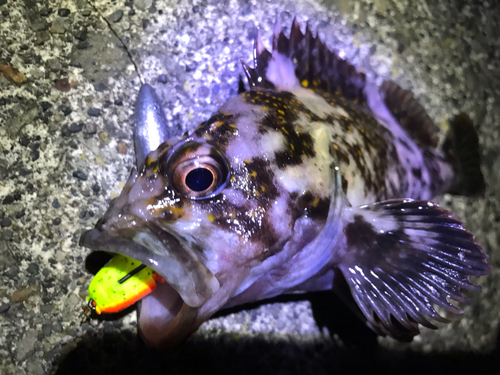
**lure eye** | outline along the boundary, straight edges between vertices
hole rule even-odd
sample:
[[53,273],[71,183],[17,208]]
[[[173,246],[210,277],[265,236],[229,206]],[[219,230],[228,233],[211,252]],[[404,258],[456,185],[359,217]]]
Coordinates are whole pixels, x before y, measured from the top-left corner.
[[213,147],[209,145],[193,143],[194,144],[188,144],[176,151],[169,161],[170,167],[170,176],[172,184],[176,191],[188,198],[193,199],[202,199],[212,197],[222,190],[227,179],[228,169],[224,157]]

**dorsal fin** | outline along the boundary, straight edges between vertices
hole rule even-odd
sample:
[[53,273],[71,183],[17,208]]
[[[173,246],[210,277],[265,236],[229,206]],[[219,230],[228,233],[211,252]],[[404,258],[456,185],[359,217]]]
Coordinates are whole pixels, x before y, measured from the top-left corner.
[[[248,79],[250,87],[267,88],[290,88],[291,83],[315,89],[320,89],[329,93],[342,95],[348,99],[362,103],[366,101],[364,90],[366,79],[365,73],[357,72],[355,67],[327,48],[318,35],[314,36],[308,23],[303,34],[296,19],[294,18],[289,38],[284,35],[278,20],[275,25],[272,44],[272,54],[264,47],[259,32],[254,43],[254,68],[250,68],[247,64],[242,61],[243,68]],[[281,74],[275,74],[276,70]]]
[[439,129],[410,91],[402,88],[393,81],[385,81],[380,88],[385,97],[384,100],[385,104],[399,123],[418,145],[425,146],[437,147],[438,141]]

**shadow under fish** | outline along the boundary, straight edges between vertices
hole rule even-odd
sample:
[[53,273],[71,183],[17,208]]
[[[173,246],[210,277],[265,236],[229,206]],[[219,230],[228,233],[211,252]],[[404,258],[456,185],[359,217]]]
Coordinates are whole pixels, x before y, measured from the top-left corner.
[[[105,311],[107,304],[139,301],[139,332],[149,346],[173,345],[185,338],[219,310],[287,293],[332,290],[339,294],[376,333],[407,341],[419,332],[419,325],[435,329],[434,322],[447,322],[435,309],[435,305],[457,314],[463,312],[449,301],[466,302],[462,289],[480,290],[468,278],[488,274],[490,269],[481,247],[451,212],[428,200],[443,192],[472,195],[482,194],[485,186],[481,171],[477,136],[469,116],[459,115],[450,121],[450,132],[442,148],[438,146],[438,128],[410,93],[389,80],[379,87],[367,82],[364,74],[329,50],[307,25],[304,34],[295,19],[287,38],[276,23],[271,52],[265,49],[258,35],[254,47],[254,69],[241,62],[251,89],[227,101],[213,116],[190,133],[172,135],[152,88],[144,84],[139,95],[135,136],[137,164],[123,190],[94,228],[84,233],[79,243],[93,250],[119,254],[127,268],[111,267],[114,278],[110,284],[91,283],[90,293],[102,294],[89,300],[89,308]],[[125,278],[136,286],[117,283]],[[134,260],[145,266],[138,272]]]

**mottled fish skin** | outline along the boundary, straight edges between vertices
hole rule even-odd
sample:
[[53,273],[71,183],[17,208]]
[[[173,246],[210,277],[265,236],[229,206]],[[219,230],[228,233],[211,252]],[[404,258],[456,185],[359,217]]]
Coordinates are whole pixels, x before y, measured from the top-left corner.
[[[151,297],[146,297],[140,310],[139,324],[143,336],[150,345],[160,345],[181,339],[220,309],[293,291],[331,289],[336,266],[347,272],[367,244],[352,242],[359,230],[368,228],[375,234],[366,243],[377,242],[381,230],[391,231],[393,221],[376,220],[381,213],[354,207],[395,198],[410,198],[426,200],[449,187],[454,173],[442,152],[434,147],[418,145],[401,127],[384,104],[378,88],[363,83],[362,95],[354,95],[354,99],[340,90],[329,92],[297,73],[291,60],[279,53],[266,55],[259,39],[255,45],[259,56],[265,56],[265,81],[226,102],[214,115],[191,133],[165,142],[149,154],[137,172],[133,171],[124,189],[94,230],[82,237],[82,244],[97,250],[123,251],[118,248],[103,248],[103,238],[112,246],[113,238],[122,237],[144,246],[144,257],[139,259],[162,275],[170,285],[169,270],[159,268],[154,259],[162,256],[159,243],[177,241],[178,249],[169,243],[168,251],[176,260],[176,266],[189,263],[198,283],[205,288],[203,293],[189,286],[174,286],[177,304],[179,296],[186,302],[186,289],[200,297],[169,312],[169,318],[152,318],[147,306],[153,305]],[[191,197],[176,184],[173,174],[178,163],[190,157],[210,160],[220,168],[220,187],[207,197]],[[458,221],[448,221],[448,211],[429,210],[436,222],[459,226],[457,233],[465,232]],[[289,42],[279,31],[274,37],[277,51]],[[260,72],[244,66],[251,83]],[[295,21],[290,40],[300,43]],[[399,226],[401,233],[410,234],[413,227]],[[478,274],[488,273],[484,263]],[[428,316],[439,319],[430,309]],[[416,317],[418,323],[425,324],[426,320]],[[413,323],[403,322],[414,331]],[[351,247],[356,256],[349,256]]]

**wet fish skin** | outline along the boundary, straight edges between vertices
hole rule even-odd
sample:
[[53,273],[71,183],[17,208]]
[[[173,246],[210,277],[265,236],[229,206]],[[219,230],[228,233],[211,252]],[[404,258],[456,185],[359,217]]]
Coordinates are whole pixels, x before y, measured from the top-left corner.
[[[448,190],[453,183],[455,171],[445,152],[436,147],[433,127],[405,129],[404,115],[397,121],[393,113],[398,101],[388,101],[379,88],[367,83],[364,75],[329,51],[308,29],[303,34],[295,20],[289,39],[276,27],[272,54],[256,39],[256,68],[243,65],[252,89],[227,101],[212,117],[189,134],[169,140],[150,152],[95,228],[82,236],[81,244],[96,250],[107,250],[133,257],[157,271],[168,282],[144,299],[139,309],[139,327],[144,340],[152,346],[175,344],[220,309],[289,292],[332,289],[335,273],[343,273],[368,324],[379,334],[405,339],[419,333],[418,324],[433,328],[432,320],[443,320],[432,306],[438,304],[455,313],[461,312],[447,301],[449,297],[464,303],[460,288],[475,289],[468,276],[486,274],[490,271],[480,247],[451,213],[427,201],[436,194]],[[205,194],[189,188],[187,181],[188,171],[201,167],[212,171],[215,181]],[[324,56],[315,60],[309,56]]]

